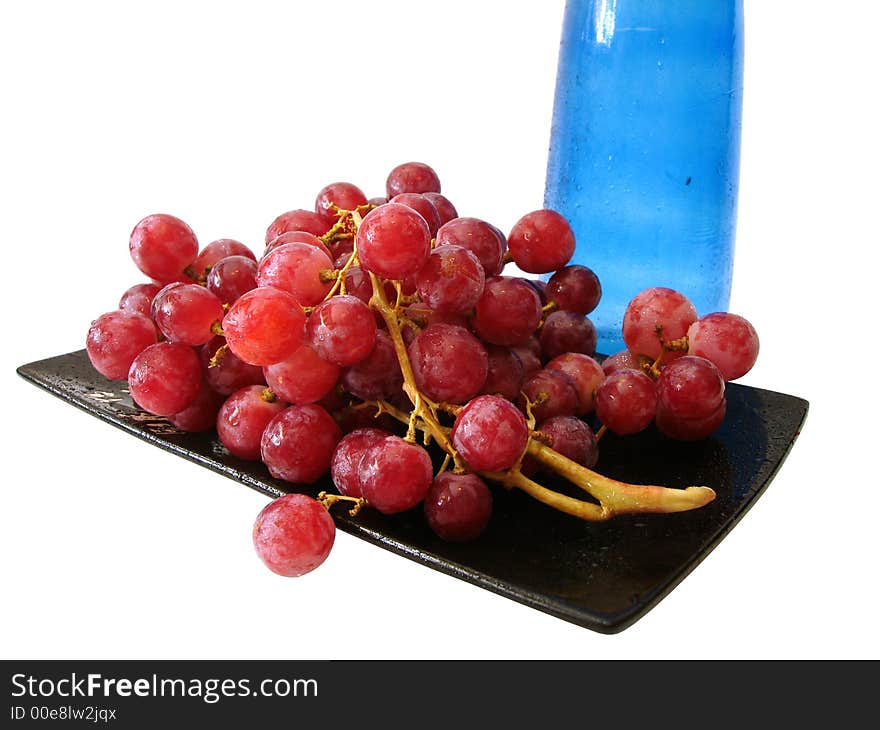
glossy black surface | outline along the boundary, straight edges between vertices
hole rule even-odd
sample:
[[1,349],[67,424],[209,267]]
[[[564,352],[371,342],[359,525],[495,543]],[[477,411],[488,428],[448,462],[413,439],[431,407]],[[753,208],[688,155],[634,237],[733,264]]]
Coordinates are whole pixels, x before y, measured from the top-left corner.
[[[723,426],[710,440],[691,444],[669,441],[652,430],[634,437],[603,439],[598,471],[625,481],[678,487],[703,483],[717,491],[716,501],[699,510],[682,514],[623,516],[602,524],[587,523],[553,511],[521,493],[494,489],[495,509],[489,528],[475,544],[455,545],[442,542],[428,530],[420,508],[390,518],[366,509],[353,519],[343,511],[333,511],[339,528],[391,551],[573,623],[604,633],[619,632],[640,618],[684,578],[733,527],[765,489],[787,455],[806,417],[808,403],[796,397],[729,383],[727,415]],[[84,350],[21,366],[19,375],[66,401],[138,437],[274,497],[294,488],[271,477],[261,463],[245,462],[229,455],[211,434],[182,434],[163,419],[146,414],[132,404],[125,383],[107,381],[93,370]],[[333,486],[327,482],[298,490],[313,494]]]

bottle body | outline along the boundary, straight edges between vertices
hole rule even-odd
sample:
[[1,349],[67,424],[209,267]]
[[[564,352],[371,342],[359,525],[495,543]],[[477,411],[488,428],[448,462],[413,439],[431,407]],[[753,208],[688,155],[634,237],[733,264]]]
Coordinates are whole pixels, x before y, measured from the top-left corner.
[[544,205],[567,216],[576,234],[577,248],[573,261],[594,269],[603,286],[602,302],[591,316],[599,332],[599,351],[609,355],[622,349],[621,326],[625,306],[639,291],[652,286],[668,286],[690,297],[700,315],[727,310],[733,270],[742,101],[743,35],[742,0],[568,0],[563,23]]

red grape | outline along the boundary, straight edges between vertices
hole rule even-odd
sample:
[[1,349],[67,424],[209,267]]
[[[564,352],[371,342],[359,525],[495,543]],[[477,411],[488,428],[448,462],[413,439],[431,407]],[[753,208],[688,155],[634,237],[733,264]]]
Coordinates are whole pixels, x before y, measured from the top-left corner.
[[232,306],[224,318],[222,327],[231,350],[241,359],[249,364],[263,366],[278,362],[291,355],[302,340],[304,334],[305,316],[298,302],[289,293],[270,287],[259,287],[242,295]]
[[485,382],[488,370],[488,356],[480,341],[464,328],[447,324],[435,324],[420,332],[408,348],[408,353],[417,387],[423,394],[435,401],[453,403],[463,403],[479,393]]
[[126,380],[132,363],[136,356],[146,348],[157,342],[156,328],[148,317],[135,312],[116,310],[102,315],[92,322],[86,340],[87,354],[92,364],[99,373],[110,380]]
[[451,434],[454,447],[474,471],[498,471],[511,468],[523,453],[527,445],[529,436],[528,425],[523,415],[513,404],[501,397],[490,395],[484,395],[473,399],[457,414]]
[[344,182],[336,182],[326,186],[319,191],[315,204],[315,211],[324,218],[329,227],[336,223],[339,217],[339,210],[351,211],[367,203],[367,199],[363,191],[352,183]]
[[[401,293],[406,296],[413,296],[416,292],[416,274],[411,274],[400,280],[401,288]],[[393,282],[385,282],[385,287],[386,293],[391,288],[393,289]]]
[[192,263],[192,268],[196,276],[200,278],[206,276],[219,260],[231,256],[242,256],[256,263],[256,256],[245,244],[233,239],[218,239],[205,246]]
[[474,474],[456,474],[447,471],[437,476],[433,481],[424,500],[424,510],[429,526],[441,539],[452,542],[468,542],[474,540],[485,530],[492,513],[492,498],[490,490],[483,480]]
[[[337,404],[335,410],[339,412],[335,416],[344,434],[363,428],[378,428],[386,431],[390,434],[398,431],[400,426],[398,421],[386,413],[378,415],[371,409],[358,409],[346,408],[344,402],[341,407]],[[328,397],[321,401],[322,406],[327,407]]]
[[671,438],[682,441],[695,441],[708,437],[720,426],[724,419],[726,412],[726,398],[722,398],[721,402],[714,411],[701,418],[681,418],[672,413],[663,405],[658,403],[655,421],[658,431]]
[[347,238],[341,239],[331,243],[330,249],[335,268],[340,269],[344,267],[351,258],[354,250],[354,238]]
[[442,194],[434,192],[426,192],[422,194],[434,205],[440,217],[440,224],[442,225],[459,216],[453,204]]
[[410,193],[441,192],[440,181],[435,171],[428,165],[418,162],[408,162],[397,166],[390,172],[386,181],[386,191],[388,200],[401,193]]
[[232,455],[248,460],[259,460],[261,455],[261,441],[263,433],[270,421],[287,407],[287,403],[276,397],[272,391],[260,385],[251,385],[238,390],[228,397],[219,410],[216,422],[217,433],[221,442]]
[[257,287],[256,278],[258,268],[256,262],[246,256],[234,255],[223,258],[215,263],[208,275],[206,284],[208,289],[224,304],[232,304],[243,294]]
[[201,348],[200,357],[204,376],[211,388],[222,395],[227,396],[248,385],[266,385],[262,367],[251,365],[243,361],[227,348],[215,362],[214,366],[209,365],[222,346],[226,344],[226,340],[220,336],[216,336]]
[[202,380],[202,374],[198,356],[192,348],[180,343],[162,342],[151,345],[138,354],[132,362],[128,377],[129,388],[132,399],[144,410],[155,415],[168,416],[181,412],[192,404],[198,395]]
[[514,226],[507,238],[507,245],[515,263],[523,271],[537,274],[548,273],[565,266],[575,251],[575,238],[568,221],[560,214],[552,210],[542,209],[530,213],[522,217]]
[[595,401],[596,413],[601,422],[611,431],[619,435],[638,433],[648,427],[653,420],[657,405],[657,393],[654,381],[643,372],[629,369],[618,369],[607,376],[597,390]]
[[534,288],[540,299],[543,308],[548,302],[546,292],[546,283],[539,280],[524,278],[527,283]]
[[391,435],[386,431],[376,428],[367,428],[355,429],[341,439],[334,452],[331,463],[331,477],[339,492],[344,495],[358,498],[362,496],[362,491],[358,476],[358,468],[361,460],[367,449]]
[[616,370],[625,368],[630,369],[641,370],[639,359],[640,358],[628,350],[624,350],[610,356],[603,361],[602,368],[606,375],[609,375]]
[[197,284],[181,284],[173,287],[166,287],[156,295],[153,304],[154,319],[161,332],[169,341],[182,343],[193,346],[203,345],[214,336],[213,327],[219,325],[224,316],[222,303],[211,291]]
[[345,282],[346,293],[356,297],[368,305],[373,293],[372,284],[369,275],[359,267],[351,266],[346,273]]
[[191,228],[183,221],[173,216],[165,214],[154,214],[142,219],[133,229],[129,243],[130,253],[136,265],[144,274],[160,283],[167,283],[181,278],[185,269],[193,262],[198,253],[198,242]]
[[503,266],[504,242],[502,234],[487,222],[476,218],[465,217],[453,219],[442,225],[436,234],[436,248],[447,245],[457,245],[470,251],[476,256],[484,270],[486,276],[496,276],[501,273]]
[[[487,345],[488,365],[487,376],[481,391],[482,394],[497,395],[514,401],[518,396],[524,380],[524,370],[522,362],[518,355],[508,348],[494,345]],[[540,369],[540,362],[537,367]]]
[[[323,396],[317,403],[329,413],[334,416],[345,434],[353,428],[345,428],[346,417],[354,413],[361,415],[365,412],[361,410],[353,411],[348,407],[350,403],[341,387],[334,387]],[[372,414],[367,414],[368,418],[372,418]]]
[[321,358],[309,344],[303,342],[291,356],[277,363],[264,367],[263,372],[270,388],[282,398],[292,404],[305,404],[320,401],[339,381],[340,367]]
[[[448,324],[468,328],[468,319],[462,315],[445,312],[441,312],[428,308],[423,303],[416,303],[405,308],[403,312],[407,320],[401,323],[404,341],[408,347],[421,330],[436,324]],[[418,326],[413,328],[412,323]]]
[[168,417],[169,422],[179,430],[192,433],[209,431],[215,428],[218,411],[224,401],[224,396],[213,390],[203,378],[198,394],[193,402],[185,409]]
[[119,309],[125,311],[141,314],[150,318],[151,304],[155,296],[162,289],[159,285],[152,283],[143,283],[134,285],[125,291],[122,296],[119,303]]
[[322,236],[330,227],[324,217],[314,212],[302,209],[296,209],[279,215],[268,227],[265,238],[266,244],[270,244],[277,236],[290,231],[306,231],[316,236]]
[[261,445],[262,458],[273,477],[300,484],[312,484],[329,470],[333,453],[342,436],[340,428],[326,410],[315,404],[289,406],[270,421],[263,434]]
[[313,570],[325,561],[334,543],[336,528],[332,518],[321,504],[307,495],[299,494],[288,494],[273,500],[260,512],[253,529],[253,543],[258,556],[271,571],[286,577],[298,577]]
[[537,430],[548,438],[550,447],[557,452],[577,463],[588,468],[593,468],[598,460],[599,453],[597,440],[591,428],[584,421],[572,416],[560,416],[551,418],[541,423]]
[[395,203],[388,203],[369,212],[364,218],[356,234],[356,243],[362,268],[386,279],[400,280],[417,273],[427,260],[431,250],[431,238],[428,226],[420,214],[409,207]]
[[689,355],[676,360],[662,369],[656,385],[658,401],[669,414],[679,419],[705,419],[717,410],[725,396],[725,385],[723,377],[717,367],[705,358]]
[[[303,243],[317,248],[327,255],[332,260],[334,257],[327,245],[317,236],[307,231],[294,230],[286,232],[279,235],[266,245],[262,257],[263,258],[276,248],[287,243]],[[348,243],[346,240],[339,243]]]
[[389,436],[366,449],[358,465],[358,478],[363,496],[369,504],[384,514],[394,514],[410,509],[422,501],[432,481],[433,470],[430,458],[426,450],[397,436]]
[[364,360],[344,370],[342,376],[342,384],[346,391],[363,400],[371,400],[388,399],[400,390],[403,382],[403,377],[391,337],[384,330],[376,332],[375,347]]
[[422,216],[428,226],[429,231],[432,238],[435,236],[441,224],[440,215],[432,203],[423,195],[416,193],[401,193],[390,199],[389,202],[404,205],[414,210]]
[[594,410],[594,404],[595,392],[605,377],[605,373],[596,360],[589,356],[581,353],[566,353],[556,357],[546,364],[546,368],[561,371],[570,377],[578,394],[579,405],[576,415],[586,415]]
[[759,339],[754,327],[745,319],[737,315],[719,312],[707,315],[694,322],[688,330],[689,354],[706,358],[715,364],[726,381],[734,380],[746,374],[756,362],[759,350]]
[[[542,363],[540,358],[533,348],[527,345],[514,346],[509,349],[519,358],[523,368],[523,380],[527,379],[537,372],[542,369]],[[540,347],[538,347],[538,352],[540,352]]]
[[508,247],[507,239],[504,233],[498,227],[488,223],[489,226],[495,233],[501,243],[502,247],[502,253],[506,252]]
[[597,339],[597,333],[595,327],[590,319],[574,312],[559,310],[547,315],[540,333],[540,342],[543,356],[546,361],[566,353],[573,352],[589,355],[594,355]]
[[271,286],[288,292],[303,306],[313,306],[322,301],[332,288],[332,281],[322,281],[322,274],[333,270],[333,262],[327,255],[317,248],[303,243],[288,243],[275,248],[261,259],[257,272],[256,281],[259,287]]
[[371,352],[375,344],[377,330],[374,315],[367,305],[355,296],[347,295],[336,295],[316,306],[308,318],[307,331],[309,340],[316,353],[322,358],[341,367],[353,365],[365,359]]
[[525,398],[531,403],[531,410],[537,422],[541,422],[556,416],[568,416],[573,415],[579,410],[580,404],[578,392],[574,383],[568,375],[560,370],[546,368],[531,376],[525,382],[518,402],[525,412]]
[[697,314],[693,304],[682,294],[666,287],[655,287],[643,291],[636,295],[628,305],[623,318],[622,335],[628,349],[638,355],[644,355],[652,359],[658,359],[662,353],[661,340],[670,341],[683,337],[692,323],[696,321]]
[[534,289],[523,279],[505,277],[493,277],[486,280],[483,292],[475,307],[474,329],[481,339],[493,344],[511,346],[525,343],[538,326],[542,316],[540,300]]
[[514,346],[515,351],[523,347],[533,353],[535,356],[540,358],[542,352],[539,338],[537,334],[533,334],[521,344],[523,345]]
[[444,245],[432,251],[427,261],[416,276],[417,289],[423,303],[428,307],[437,311],[456,313],[464,313],[472,309],[482,294],[485,281],[484,271],[476,256],[466,249],[455,245]]
[[597,276],[591,269],[578,265],[571,265],[558,270],[551,277],[547,283],[546,295],[549,300],[555,302],[559,309],[586,315],[592,312],[600,301],[602,292],[601,285]]
[[176,287],[192,283],[192,281],[175,281],[167,284],[161,288],[153,298],[150,305],[150,310],[149,317],[155,322],[158,312],[158,307],[165,293]]

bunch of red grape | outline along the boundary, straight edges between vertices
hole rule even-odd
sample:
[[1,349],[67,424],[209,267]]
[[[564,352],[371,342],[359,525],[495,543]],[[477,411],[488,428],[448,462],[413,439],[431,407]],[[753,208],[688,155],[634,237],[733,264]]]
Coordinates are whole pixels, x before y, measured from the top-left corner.
[[[290,494],[274,501],[260,513],[253,531],[256,551],[273,572],[300,576],[325,560],[336,533],[328,508],[339,499],[392,514],[422,505],[429,527],[443,540],[468,541],[479,536],[492,516],[492,496],[485,479],[503,481],[513,474],[535,476],[545,467],[525,454],[535,440],[587,470],[598,461],[598,434],[633,434],[653,424],[668,437],[685,440],[706,437],[721,423],[725,412],[724,382],[744,374],[757,358],[758,338],[750,324],[738,316],[719,312],[699,319],[684,295],[662,287],[641,292],[629,305],[622,330],[628,350],[599,363],[595,356],[596,330],[587,315],[599,304],[602,289],[596,274],[584,266],[567,265],[576,245],[568,222],[555,211],[538,210],[521,217],[507,236],[485,220],[458,216],[432,168],[419,162],[397,166],[387,178],[386,197],[370,199],[352,183],[333,183],[320,190],[313,210],[292,210],[277,217],[267,229],[265,250],[259,259],[241,242],[221,238],[200,249],[194,232],[182,221],[170,215],[150,215],[136,225],[130,239],[131,258],[150,280],[125,291],[117,309],[96,319],[89,330],[86,349],[95,368],[108,379],[127,380],[132,399],[147,412],[165,417],[181,431],[215,431],[229,453],[244,460],[262,460],[273,477],[308,486],[330,473],[339,495]],[[552,274],[547,282],[502,274],[509,261],[528,274]],[[438,469],[425,446],[433,439],[445,458]]]

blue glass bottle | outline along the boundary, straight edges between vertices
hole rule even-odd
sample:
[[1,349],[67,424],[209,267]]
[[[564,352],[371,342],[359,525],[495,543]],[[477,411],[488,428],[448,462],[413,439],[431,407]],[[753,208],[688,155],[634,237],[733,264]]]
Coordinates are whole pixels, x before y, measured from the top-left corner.
[[576,235],[577,249],[573,261],[593,268],[603,285],[603,299],[591,317],[598,328],[598,351],[610,354],[624,348],[620,333],[623,312],[631,297],[649,286],[668,286],[688,295],[700,314],[727,310],[733,267],[742,100],[743,32],[742,0],[568,0],[565,8],[544,203],[569,218]]

